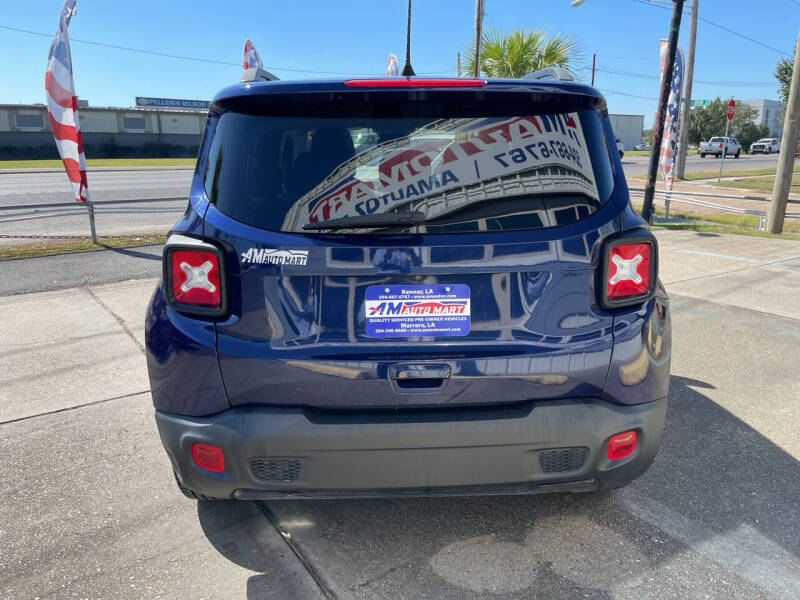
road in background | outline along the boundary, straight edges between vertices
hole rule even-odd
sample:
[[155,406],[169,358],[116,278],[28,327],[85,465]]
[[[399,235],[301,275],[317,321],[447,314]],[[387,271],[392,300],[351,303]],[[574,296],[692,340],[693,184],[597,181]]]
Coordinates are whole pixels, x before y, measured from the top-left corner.
[[[658,231],[661,277],[670,293],[673,324],[672,380],[664,444],[650,471],[626,489],[612,493],[540,496],[261,502],[191,502],[179,493],[155,428],[143,353],[145,308],[156,282],[154,278],[0,298],[3,368],[0,372],[0,498],[0,597],[141,597],[430,599],[601,598],[797,598],[800,587],[800,454],[797,358],[800,353],[800,242],[680,231]],[[14,277],[27,278],[46,264],[42,259],[24,259]],[[154,260],[141,257],[146,270]]]
[[[189,168],[127,168],[90,170],[88,174],[90,197],[97,205],[96,224],[98,235],[117,235],[165,232],[175,223],[186,208],[193,169]],[[15,245],[32,241],[23,236],[60,236],[89,235],[89,223],[85,207],[76,206],[66,177],[60,169],[30,172],[0,172],[0,206],[61,202],[65,208],[47,208],[27,210],[0,210],[0,245]],[[128,204],[102,206],[105,200],[174,198],[168,201],[136,205]]]
[[[754,169],[777,168],[778,153],[767,155],[763,154],[747,155],[743,154],[737,159],[727,157],[725,163],[725,173],[739,170]],[[711,157],[701,158],[697,155],[689,155],[686,160],[685,173],[702,172],[715,172],[714,179],[719,168],[719,159]],[[626,155],[622,160],[623,168],[626,176],[641,175],[646,175],[649,159],[649,155]],[[795,160],[795,165],[800,165],[800,158]]]
[[[88,169],[88,180],[91,199],[96,202],[106,200],[173,197],[187,198],[194,167],[163,168],[136,167],[132,168]],[[45,169],[47,170],[34,170],[0,171],[0,206],[39,203],[61,202],[68,203],[74,202],[73,193],[63,170]]]
[[[193,168],[108,168],[89,171],[90,198],[99,205],[95,216],[98,235],[120,235],[138,233],[165,232],[176,222],[186,207]],[[36,209],[28,211],[0,211],[0,245],[17,245],[27,242],[25,236],[49,235],[54,236],[89,235],[88,217],[83,207],[76,207],[65,174],[58,169],[32,172],[0,172],[0,206],[55,202],[64,203],[64,209]],[[726,171],[776,167],[777,155],[743,155],[738,159],[730,159],[726,164]],[[646,173],[648,156],[626,156],[622,162],[626,176]],[[686,165],[686,172],[713,171],[720,163],[715,159],[689,156]],[[103,201],[140,198],[175,198],[168,201],[151,204],[103,206]]]

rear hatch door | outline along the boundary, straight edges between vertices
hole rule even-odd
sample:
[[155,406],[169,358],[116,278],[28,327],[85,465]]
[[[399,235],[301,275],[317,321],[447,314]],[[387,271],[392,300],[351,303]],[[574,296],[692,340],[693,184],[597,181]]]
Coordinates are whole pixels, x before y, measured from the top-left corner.
[[353,93],[288,107],[273,100],[234,107],[217,116],[205,180],[211,204],[206,215],[205,236],[225,247],[230,281],[230,317],[217,325],[219,361],[231,404],[268,404],[342,408],[488,404],[548,398],[601,395],[612,350],[612,316],[596,307],[593,254],[597,241],[615,231],[617,210],[613,202],[610,160],[599,113],[591,106],[525,99],[466,93],[372,92]]

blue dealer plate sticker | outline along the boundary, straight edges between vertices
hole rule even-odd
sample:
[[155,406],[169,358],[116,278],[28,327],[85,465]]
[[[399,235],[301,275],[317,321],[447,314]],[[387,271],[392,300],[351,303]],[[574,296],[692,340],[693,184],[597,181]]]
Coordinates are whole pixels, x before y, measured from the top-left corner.
[[399,285],[369,286],[366,291],[365,298],[367,336],[378,338],[434,336],[467,336],[470,331],[470,291],[467,285],[461,284],[435,285]]

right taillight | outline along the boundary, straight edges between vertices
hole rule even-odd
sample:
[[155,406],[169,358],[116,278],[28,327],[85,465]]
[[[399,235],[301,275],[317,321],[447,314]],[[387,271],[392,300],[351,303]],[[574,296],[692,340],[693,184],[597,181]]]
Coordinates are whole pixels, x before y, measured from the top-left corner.
[[607,243],[604,249],[601,289],[602,303],[606,308],[613,308],[640,303],[650,298],[654,292],[657,275],[657,250],[654,238],[638,236],[627,236]]

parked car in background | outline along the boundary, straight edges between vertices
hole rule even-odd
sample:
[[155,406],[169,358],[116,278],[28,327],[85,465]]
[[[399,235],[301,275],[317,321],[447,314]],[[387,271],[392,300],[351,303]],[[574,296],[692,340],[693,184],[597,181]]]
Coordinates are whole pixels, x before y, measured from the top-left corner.
[[658,241],[632,207],[603,97],[593,88],[573,81],[543,80],[428,79],[412,77],[319,81],[248,81],[226,88],[212,101],[186,211],[167,236],[163,257],[163,277],[152,297],[146,319],[147,361],[158,428],[181,492],[194,499],[322,498],[584,491],[616,489],[641,475],[651,465],[661,441],[667,406],[671,348],[669,297],[658,280]]
[[758,140],[750,145],[750,154],[759,153],[763,153],[768,154],[780,151],[780,141],[776,138],[763,138]]
[[713,137],[707,142],[702,142],[699,147],[699,152],[701,159],[707,155],[713,155],[720,158],[724,151],[725,156],[733,155],[735,158],[739,158],[741,151],[741,146],[735,138],[731,137]]
[[623,158],[624,154],[624,145],[618,137],[616,140],[616,145],[619,155],[620,158]]
[[650,144],[646,143],[642,144],[638,144],[634,146],[634,150],[641,151],[648,150],[652,149],[651,148]]

